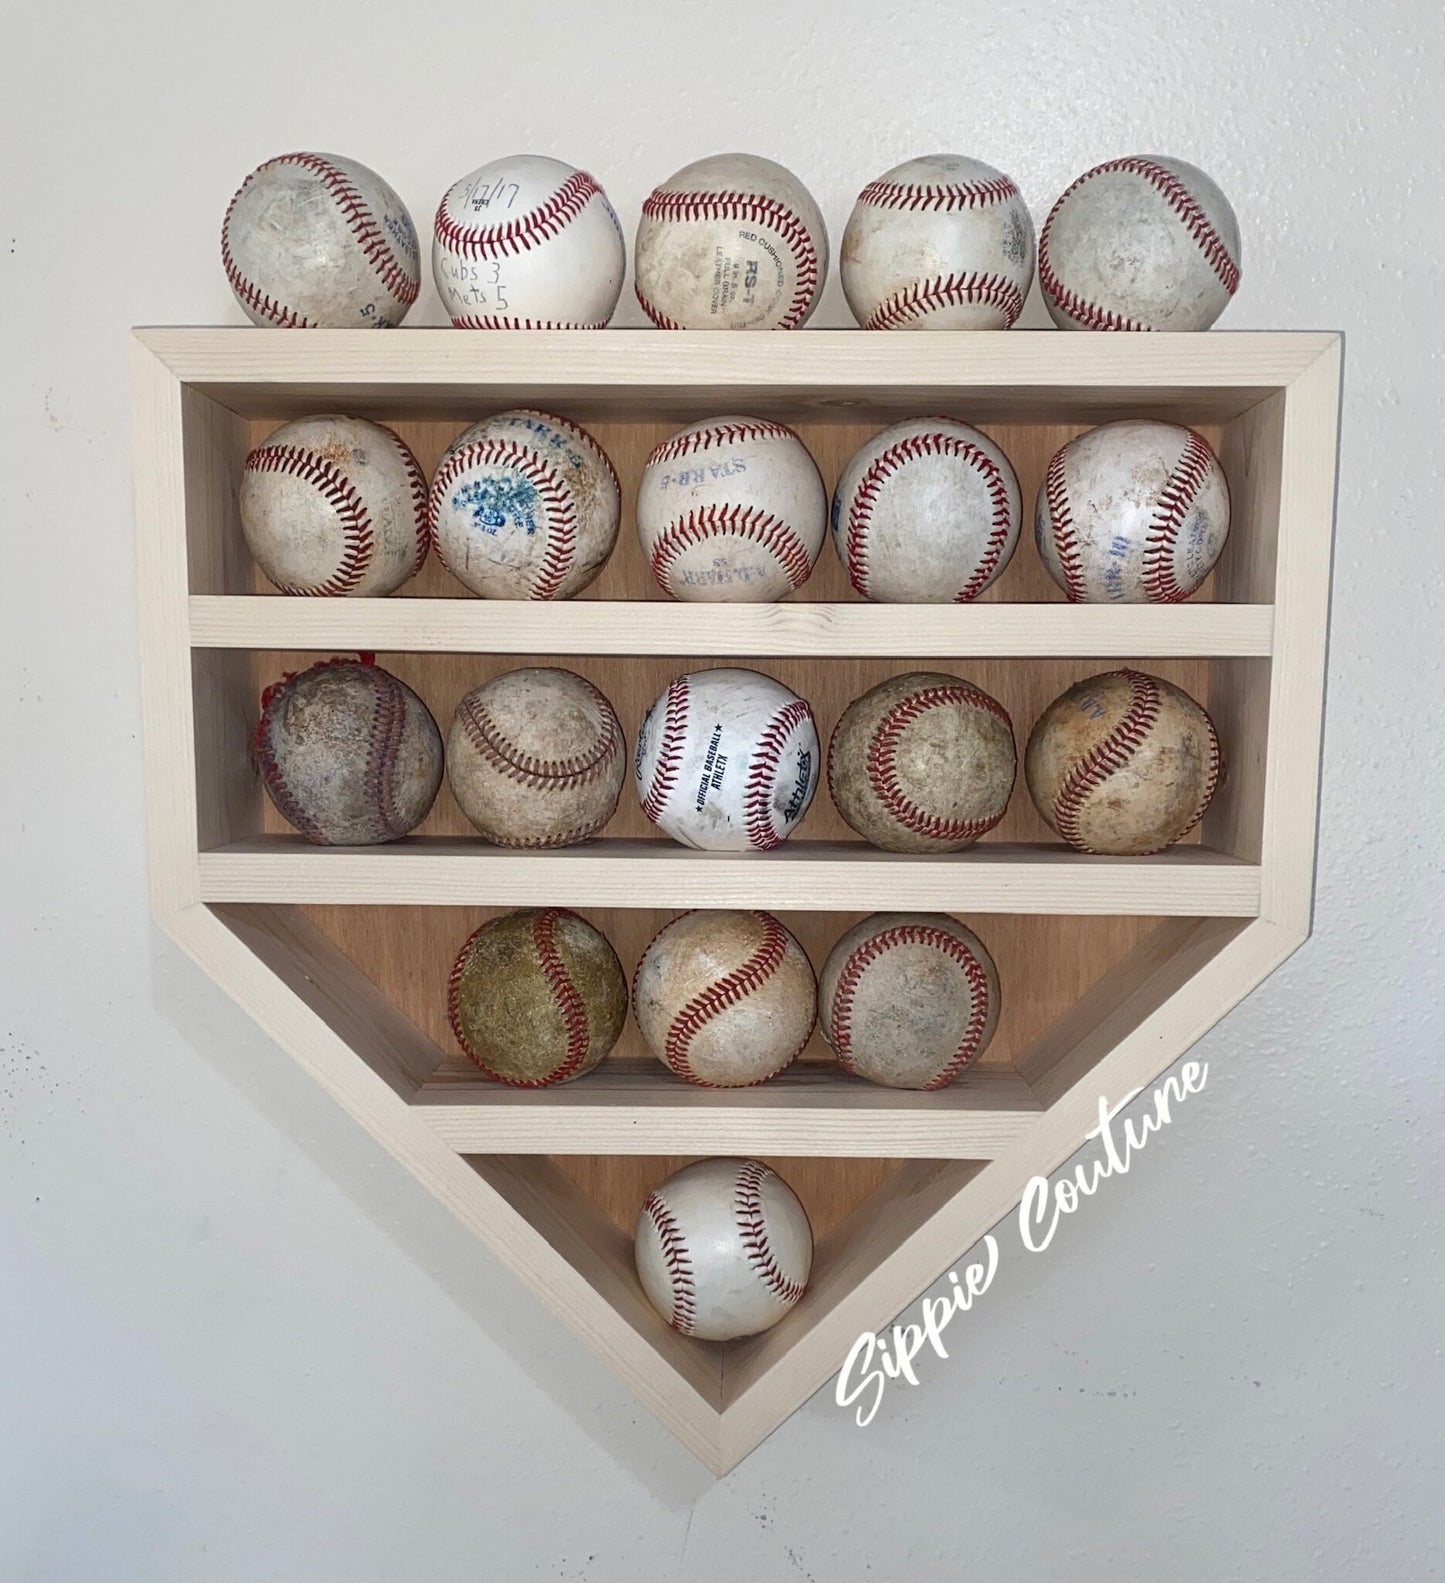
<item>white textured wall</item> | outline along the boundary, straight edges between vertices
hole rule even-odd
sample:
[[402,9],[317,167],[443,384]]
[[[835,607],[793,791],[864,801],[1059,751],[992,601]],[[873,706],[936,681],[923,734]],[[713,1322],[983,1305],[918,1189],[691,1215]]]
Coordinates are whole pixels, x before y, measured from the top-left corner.
[[[0,1579],[3,1583],[421,1579],[1018,1579],[1424,1578],[1439,1529],[1441,976],[1441,430],[1441,11],[1432,0],[1123,3],[602,5],[136,4],[103,15],[63,2],[8,12],[3,228],[4,809],[9,830],[0,1057]],[[1125,151],[1174,152],[1213,172],[1235,203],[1244,237],[1244,282],[1225,327],[1341,327],[1349,333],[1317,936],[1204,1044],[1210,1085],[1125,1181],[1108,1184],[1042,1256],[1023,1255],[1009,1226],[995,1289],[955,1331],[962,1351],[861,1433],[821,1394],[726,1481],[705,1476],[604,1371],[148,925],[144,889],[124,356],[129,324],[240,322],[215,257],[218,220],[235,183],[262,157],[296,146],[347,152],[381,169],[425,225],[444,185],[504,151],[551,151],[597,172],[630,229],[647,188],[685,160],[738,145],[781,158],[816,192],[836,239],[860,183],[904,156],[940,148],[973,153],[1015,174],[1040,220],[1053,194],[1088,164]],[[819,323],[846,322],[832,282]],[[430,284],[414,323],[440,318]]]

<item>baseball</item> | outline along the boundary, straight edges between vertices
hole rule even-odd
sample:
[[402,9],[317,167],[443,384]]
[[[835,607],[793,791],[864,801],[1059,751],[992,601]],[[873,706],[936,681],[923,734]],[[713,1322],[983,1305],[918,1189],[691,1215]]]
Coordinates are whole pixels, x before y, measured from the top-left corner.
[[810,962],[801,946],[776,918],[763,911],[693,911],[665,925],[647,948],[633,978],[633,1008],[640,1030],[653,1053],[677,1075],[702,1086],[737,1087],[760,1083],[778,1074],[799,1055],[811,1036],[816,1016],[816,985]]
[[917,853],[954,852],[973,843],[1004,817],[1016,775],[1016,753],[1010,717],[1000,702],[964,679],[950,674],[924,672],[891,677],[854,701],[840,719],[828,748],[827,771],[830,794],[844,820],[870,843],[886,850]]
[[1028,210],[1012,178],[979,161],[958,155],[935,155],[910,160],[891,169],[862,189],[845,230],[839,255],[842,288],[855,319],[865,329],[952,330],[998,330],[1010,328],[1022,311],[1034,274],[1034,234]]
[[818,467],[794,431],[778,423],[747,417],[725,417],[692,424],[655,448],[645,467],[636,504],[638,534],[658,585],[673,598],[690,601],[775,601],[801,586],[812,572],[826,531],[827,501]]
[[432,539],[439,557],[457,579],[482,597],[509,599],[563,599],[575,596],[597,576],[615,545],[620,518],[620,490],[610,460],[587,432],[563,417],[521,409],[495,414],[464,431],[446,450],[430,487],[429,508]]
[[814,1243],[808,1217],[793,1190],[767,1166],[756,1160],[718,1158],[699,1161],[673,1174],[650,1193],[639,1216],[635,1240],[637,1272],[648,1299],[672,1328],[699,1339],[724,1341],[756,1334],[774,1326],[802,1298],[811,1270]]
[[1206,330],[1220,316],[1239,284],[1241,251],[1237,220],[1224,194],[1204,172],[1181,160],[1151,156],[1133,156],[1105,162],[1080,176],[1055,203],[1040,234],[1038,271],[1045,302],[1054,322],[1064,329],[1186,331]]
[[384,328],[399,325],[419,293],[419,243],[411,217],[398,195],[378,174],[358,162],[332,155],[302,152],[282,155],[257,167],[234,195],[224,217],[221,242],[223,267],[237,300],[253,324],[289,328]]
[[1220,751],[1215,729],[1206,711],[1183,690],[1160,678],[1128,669],[1088,677],[1053,701],[1035,725],[1024,756],[1028,788],[1042,818],[1067,844],[1085,852],[1115,855],[1141,855],[1161,851],[1191,831],[1206,811],[1221,773]]
[[497,676],[466,694],[457,706],[447,738],[446,767],[450,787],[464,814],[486,839],[500,846],[532,848],[562,847],[586,840],[604,827],[616,809],[626,763],[623,731],[607,698],[587,680],[565,669],[521,668]]
[[520,154],[492,161],[459,180],[442,197],[435,220],[432,264],[437,289],[454,327],[473,329],[598,329],[606,327],[616,306],[625,273],[625,246],[618,219],[601,187],[591,175],[553,158]]
[[907,603],[963,603],[977,598],[1003,571],[1018,541],[1022,499],[1015,473],[1005,454],[978,430],[947,417],[909,419],[878,432],[854,454],[840,476],[832,504],[831,529],[834,546],[856,592],[873,601]]
[[608,940],[588,922],[566,908],[548,907],[518,911],[495,917],[471,934],[454,963],[448,986],[448,1020],[462,1050],[487,1077],[516,1087],[537,1088],[570,1081],[592,1070],[609,1054],[625,1024],[628,991],[621,966]]
[[320,845],[369,845],[397,840],[420,824],[434,801],[443,773],[442,741],[436,723],[422,700],[400,680],[373,663],[334,659],[321,662],[266,689],[252,751],[266,792],[279,813],[308,840]]
[[1067,444],[1053,456],[1037,498],[1034,533],[1040,557],[1053,580],[1075,602],[1168,603],[1183,600],[1201,585],[1222,553],[1229,526],[1230,498],[1225,474],[1206,440],[1190,429],[1160,421],[1128,420],[1101,425]]
[[239,517],[246,545],[270,582],[286,594],[369,596],[388,595],[422,568],[428,549],[427,481],[410,450],[391,429],[362,419],[323,414],[282,425],[246,457],[239,494]]
[[978,937],[950,916],[938,914],[877,913],[863,920],[838,939],[820,975],[820,1017],[824,1035],[844,1071],[888,1087],[933,1091],[951,1084],[988,1045],[998,1024],[1000,995],[996,965]]
[[815,201],[793,174],[771,160],[735,153],[711,156],[684,167],[652,191],[644,203],[635,246],[635,283],[639,304],[656,325],[665,329],[793,329],[803,325],[818,304],[827,270],[828,244],[822,215]]
[[722,668],[681,675],[652,703],[639,729],[634,755],[634,778],[644,813],[651,822],[679,843],[701,850],[766,850],[780,845],[803,817],[814,795],[820,746],[810,705],[776,680],[750,670]]

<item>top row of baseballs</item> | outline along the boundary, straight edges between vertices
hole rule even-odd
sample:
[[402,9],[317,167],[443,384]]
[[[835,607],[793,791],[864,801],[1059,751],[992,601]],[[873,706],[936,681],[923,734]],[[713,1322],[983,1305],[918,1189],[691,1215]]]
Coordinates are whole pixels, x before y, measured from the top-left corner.
[[[1054,323],[1065,329],[1197,331],[1212,325],[1240,282],[1240,242],[1235,214],[1217,184],[1194,166],[1173,158],[1130,155],[1085,171],[1053,204],[1037,241],[1038,276]],[[862,188],[843,235],[839,274],[848,306],[864,329],[1002,330],[1013,326],[1033,281],[1036,249],[1030,213],[1013,179],[976,159],[935,154],[901,163]],[[400,323],[420,291],[420,252],[415,226],[401,199],[379,175],[352,159],[296,152],[268,161],[246,177],[222,223],[222,258],[233,291],[254,323],[284,327],[391,327]],[[634,253],[636,297],[651,320],[662,329],[796,329],[816,308],[827,275],[829,243],[819,206],[795,175],[769,159],[722,153],[687,165],[655,188],[643,204]],[[442,198],[433,224],[432,274],[453,326],[470,330],[602,329],[610,322],[623,286],[627,252],[617,215],[594,177],[548,156],[521,155],[495,160],[457,181]]]

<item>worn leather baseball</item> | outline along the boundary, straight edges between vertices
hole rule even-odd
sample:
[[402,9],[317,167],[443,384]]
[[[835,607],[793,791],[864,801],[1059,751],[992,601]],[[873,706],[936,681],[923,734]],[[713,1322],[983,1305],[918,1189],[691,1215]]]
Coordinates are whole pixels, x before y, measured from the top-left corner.
[[945,914],[877,913],[859,922],[838,940],[829,955],[818,981],[822,1031],[844,1071],[888,1087],[931,1091],[949,1085],[987,1047],[996,1029],[1001,1003],[996,965],[976,934]]
[[702,1086],[739,1087],[760,1083],[778,1074],[796,1058],[811,1036],[816,1014],[816,986],[811,964],[801,946],[774,916],[762,911],[692,911],[670,922],[653,939],[639,963],[633,981],[633,1006],[638,1025],[652,1052],[677,1075]]
[[543,1087],[572,1080],[595,1068],[611,1051],[626,1021],[628,986],[611,943],[587,921],[567,909],[550,907],[517,911],[494,918],[477,929],[465,943],[453,966],[448,989],[448,1018],[462,1051],[489,1077],[517,1087]]
[[1073,686],[1050,704],[1033,728],[1025,754],[1026,780],[1040,815],[1067,843],[1081,851],[1117,855],[1140,855],[1161,851],[1191,831],[1206,811],[1221,773],[1221,757],[1216,731],[1206,711],[1183,690],[1158,677],[1127,669],[1093,676]]
[[707,1340],[730,1340],[759,1333],[774,1326],[803,1296],[812,1267],[813,1235],[804,1207],[785,1181],[760,1161],[730,1158],[700,1160],[673,1174],[651,1191],[639,1216],[635,1238],[636,1267],[645,1295],[670,1326],[684,1334]]
[[446,762],[449,785],[464,814],[486,839],[500,846],[534,848],[560,847],[586,840],[604,827],[615,811],[626,768],[625,742],[618,718],[605,696],[586,679],[564,669],[524,668],[500,674],[466,694],[457,705],[447,738]]
[[1010,716],[994,698],[964,679],[947,673],[916,672],[887,679],[854,701],[841,717],[829,745],[827,769],[830,794],[845,821],[874,846],[897,852],[951,852],[972,844],[1004,816],[1016,776],[1016,754]]
[[268,796],[281,815],[308,840],[323,845],[369,845],[397,840],[416,827],[430,810],[443,774],[442,742],[436,723],[422,700],[400,680],[373,663],[328,659],[269,687],[263,695],[261,717],[254,737],[253,754]]

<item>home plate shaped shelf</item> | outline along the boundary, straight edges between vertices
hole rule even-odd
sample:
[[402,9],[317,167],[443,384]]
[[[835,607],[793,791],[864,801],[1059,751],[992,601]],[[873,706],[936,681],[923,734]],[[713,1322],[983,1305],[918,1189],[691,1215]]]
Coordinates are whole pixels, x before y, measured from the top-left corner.
[[[320,1084],[560,1316],[710,1469],[728,1470],[837,1370],[860,1332],[883,1327],[1086,1137],[1100,1100],[1148,1084],[1306,938],[1310,919],[1340,372],[1339,338],[1320,334],[701,334],[636,331],[525,334],[159,329],[134,336],[135,441],[153,905],[159,922]],[[722,661],[768,671],[811,701],[824,741],[849,700],[887,676],[922,667],[960,671],[1004,702],[1022,739],[1049,699],[1083,676],[1129,662],[1180,683],[1211,711],[1228,772],[1201,828],[1156,858],[1087,858],[1058,845],[1019,785],[1005,820],[975,849],[942,858],[901,857],[860,844],[821,792],[795,839],[768,855],[699,854],[656,838],[630,791],[601,839],[559,852],[506,852],[476,837],[445,788],[419,832],[392,847],[323,850],[289,833],[265,800],[248,754],[264,685],[324,654],[369,651],[418,691],[444,727],[461,693],[517,663],[566,664],[603,688],[632,738],[645,705],[679,672]],[[1158,417],[1195,426],[1217,450],[1231,482],[1234,521],[1225,554],[1204,588],[1182,606],[1070,606],[1046,577],[1027,534],[1002,578],[975,605],[873,606],[854,596],[830,548],[799,593],[778,605],[674,604],[652,585],[629,515],[644,460],[658,440],[685,423],[730,412],[777,419],[797,429],[830,485],[861,440],[899,417],[944,413],[985,429],[1014,462],[1028,510],[1050,455],[1071,436],[1112,417]],[[947,910],[980,933],[1000,965],[1004,1010],[997,1038],[957,1084],[934,1094],[882,1089],[842,1075],[818,1037],[778,1081],[730,1092],[686,1086],[649,1055],[632,1023],[603,1067],[568,1086],[523,1092],[483,1080],[446,1028],[445,980],[460,943],[495,911],[546,902],[579,908],[611,938],[628,972],[660,923],[691,906],[778,909],[818,967],[841,932],[871,910]],[[592,588],[566,604],[473,599],[436,561],[390,599],[299,599],[270,590],[246,553],[235,504],[245,453],[285,419],[340,411],[392,424],[430,471],[451,437],[483,415],[520,404],[559,411],[589,427],[617,465],[625,509],[617,551]],[[819,1238],[811,1287],[781,1325],[752,1340],[718,1345],[676,1335],[647,1304],[633,1269],[630,1230],[645,1192],[684,1160],[724,1152],[772,1160],[801,1195]]]

